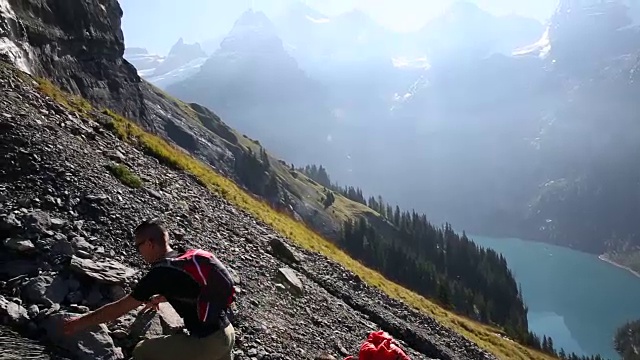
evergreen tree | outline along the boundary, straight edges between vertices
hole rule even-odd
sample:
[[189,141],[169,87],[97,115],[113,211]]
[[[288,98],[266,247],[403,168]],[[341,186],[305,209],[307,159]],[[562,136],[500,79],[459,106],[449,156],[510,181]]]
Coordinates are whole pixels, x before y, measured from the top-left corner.
[[[369,267],[379,271],[388,278],[426,297],[434,299],[444,307],[486,323],[501,326],[507,336],[520,343],[556,356],[553,340],[545,335],[541,338],[528,330],[527,309],[522,296],[522,289],[516,282],[504,256],[492,250],[480,247],[471,240],[464,231],[459,235],[448,222],[439,228],[429,222],[425,214],[420,214],[414,211],[402,211],[398,205],[394,207],[379,196],[365,197],[361,189],[351,186],[342,186],[332,183],[323,166],[308,165],[300,171],[327,188],[324,203],[326,208],[335,201],[335,192],[351,200],[367,206],[389,221],[374,226],[362,216],[344,221],[338,243],[343,250]],[[569,359],[586,360],[591,357],[578,357],[574,354],[568,356],[562,348],[559,355]]]
[[621,356],[623,360],[636,360],[640,359],[640,351],[636,350],[640,348],[640,320],[634,320],[626,323],[619,327],[614,335],[613,342],[614,348],[619,355]]
[[335,197],[332,191],[328,191],[323,202],[325,209],[331,206],[335,201]]

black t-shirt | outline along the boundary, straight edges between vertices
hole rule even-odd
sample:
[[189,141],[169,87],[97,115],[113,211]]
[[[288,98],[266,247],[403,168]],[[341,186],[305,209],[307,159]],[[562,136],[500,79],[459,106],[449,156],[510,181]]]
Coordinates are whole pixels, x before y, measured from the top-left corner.
[[[224,309],[219,309],[218,321],[212,324],[202,324],[197,317],[197,309],[196,304],[179,300],[177,299],[195,299],[199,295],[200,289],[199,284],[187,274],[177,269],[163,266],[159,266],[151,269],[138,283],[133,290],[131,296],[138,301],[147,301],[154,295],[163,295],[179,315],[183,318],[186,328],[192,335],[200,337],[207,336],[218,330],[226,327],[229,323]],[[176,254],[171,254],[171,256],[176,256]]]

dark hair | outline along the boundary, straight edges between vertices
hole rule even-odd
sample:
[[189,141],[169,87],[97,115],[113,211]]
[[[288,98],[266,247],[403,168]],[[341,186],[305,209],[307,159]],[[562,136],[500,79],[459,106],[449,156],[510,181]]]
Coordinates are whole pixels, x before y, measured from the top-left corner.
[[134,231],[134,237],[143,236],[147,238],[154,243],[159,245],[164,246],[168,243],[168,233],[162,221],[158,218],[154,218],[152,219],[148,219],[138,225]]

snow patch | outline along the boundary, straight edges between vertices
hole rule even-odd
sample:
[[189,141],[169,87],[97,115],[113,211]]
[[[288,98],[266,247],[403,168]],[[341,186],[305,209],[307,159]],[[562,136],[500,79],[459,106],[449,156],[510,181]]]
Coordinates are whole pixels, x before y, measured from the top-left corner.
[[516,56],[531,55],[537,53],[539,57],[543,59],[547,57],[551,50],[551,43],[549,35],[549,28],[548,26],[541,38],[535,43],[515,50],[512,52],[512,56]]
[[321,18],[317,19],[312,17],[308,15],[306,15],[306,19],[314,23],[319,24],[323,24],[331,22],[331,19],[327,18]]
[[399,68],[405,68],[424,69],[428,69],[432,66],[428,62],[427,58],[425,57],[414,58],[410,58],[399,56],[401,57],[396,57],[392,58],[392,62],[394,67]]
[[393,105],[389,108],[390,112],[394,112],[398,109],[403,106],[403,104],[411,101],[415,96],[417,94],[429,86],[429,82],[423,73],[411,86],[410,86],[404,94],[394,93],[392,99]]
[[0,53],[8,56],[12,63],[21,70],[32,75],[31,64],[31,59],[36,58],[32,48],[27,41],[21,40],[20,37],[25,38],[19,35],[19,29],[22,25],[7,0],[0,0]]
[[25,51],[18,47],[14,42],[7,38],[0,38],[0,53],[8,56],[11,62],[22,71],[23,71],[32,75],[30,62],[27,60],[27,56],[25,56]]
[[141,77],[145,78],[152,75],[155,72],[156,68],[152,68],[150,69],[138,70],[138,75]]
[[414,95],[411,93],[406,93],[403,95],[402,96],[397,93],[395,93],[393,97],[393,100],[396,101],[403,101],[408,99],[412,97]]
[[139,75],[158,87],[163,88],[177,82],[185,79],[192,75],[195,75],[206,61],[208,59],[205,57],[201,57],[193,60],[186,64],[164,74],[156,76],[148,76],[142,75],[139,71]]

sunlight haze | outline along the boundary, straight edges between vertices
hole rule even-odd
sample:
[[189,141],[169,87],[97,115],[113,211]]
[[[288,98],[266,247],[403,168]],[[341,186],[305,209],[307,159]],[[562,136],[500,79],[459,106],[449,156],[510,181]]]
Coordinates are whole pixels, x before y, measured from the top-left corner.
[[[190,0],[188,6],[183,6],[172,0],[119,0],[124,12],[122,26],[127,47],[143,46],[153,53],[166,54],[174,43],[182,36],[186,42],[200,42],[223,35],[230,30],[234,22],[244,11],[252,6],[257,10],[262,10],[270,17],[280,15],[293,0],[243,0],[233,1],[211,0]],[[433,18],[443,13],[455,1],[416,0],[307,0],[302,2],[329,16],[337,15],[355,9],[364,11],[381,25],[398,32],[406,32],[418,30]],[[478,6],[496,15],[516,14],[534,18],[544,23],[556,6],[557,0],[523,1],[493,0],[473,0]]]

